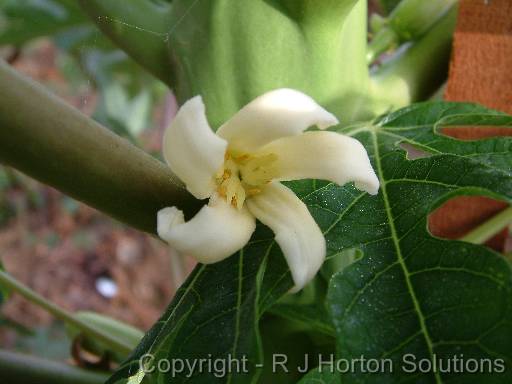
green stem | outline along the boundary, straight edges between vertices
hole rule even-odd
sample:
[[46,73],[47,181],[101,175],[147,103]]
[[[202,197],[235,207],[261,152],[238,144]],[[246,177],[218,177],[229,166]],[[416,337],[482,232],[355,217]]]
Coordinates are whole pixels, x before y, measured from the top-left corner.
[[107,36],[133,58],[137,62],[162,81],[169,85],[173,83],[167,44],[169,29],[168,21],[171,5],[160,2],[158,3],[146,0],[78,0],[81,7]]
[[460,240],[468,242],[475,244],[482,244],[484,243],[510,224],[512,224],[512,207],[509,207],[496,215],[476,228],[471,231],[460,239]]
[[0,162],[13,167],[44,183],[51,185],[65,193],[138,229],[156,234],[156,215],[159,209],[168,206],[177,206],[189,213],[194,213],[201,204],[181,187],[168,167],[144,152],[87,117],[48,92],[42,87],[20,75],[6,64],[0,60]]
[[367,59],[370,64],[381,54],[397,45],[410,41],[418,40],[455,5],[459,0],[402,0],[394,10],[384,24],[376,33],[369,45]]
[[389,17],[389,26],[398,36],[401,41],[408,41],[415,40],[421,37],[455,5],[459,0],[402,0],[398,6],[393,11]]
[[96,384],[102,384],[108,379],[108,375],[101,373],[88,371],[64,364],[21,354],[0,350],[0,376],[3,383],[30,384]]
[[414,43],[403,53],[381,67],[373,74],[373,93],[377,104],[376,111],[381,113],[391,108],[400,108],[416,101],[424,100],[433,94],[446,80],[451,48],[451,43],[457,15],[457,7],[453,7],[438,23],[434,25],[424,37]]
[[100,329],[93,326],[74,316],[69,312],[64,309],[57,306],[18,281],[14,278],[5,272],[0,270],[0,285],[19,294],[31,302],[46,310],[58,319],[78,329],[86,335],[99,341],[108,346],[113,350],[121,354],[127,355],[132,351],[132,347],[123,341],[113,337],[112,335],[105,333]]

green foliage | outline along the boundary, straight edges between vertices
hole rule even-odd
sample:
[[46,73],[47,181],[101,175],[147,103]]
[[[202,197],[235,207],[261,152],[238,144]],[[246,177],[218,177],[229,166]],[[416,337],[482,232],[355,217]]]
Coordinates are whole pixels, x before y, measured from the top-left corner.
[[[263,382],[268,363],[261,370],[255,366],[268,360],[262,315],[269,311],[294,322],[282,327],[282,338],[291,328],[298,351],[302,348],[304,335],[326,335],[325,351],[334,350],[329,334],[335,335],[338,358],[388,357],[398,364],[405,353],[413,353],[419,358],[445,357],[454,354],[477,358],[503,358],[509,365],[512,358],[512,274],[509,263],[501,256],[483,247],[456,241],[437,240],[427,231],[427,214],[444,201],[456,195],[479,194],[512,202],[511,148],[512,138],[499,138],[462,142],[440,134],[439,129],[445,126],[484,125],[512,126],[512,118],[475,105],[438,102],[414,105],[368,123],[337,129],[342,133],[358,138],[366,147],[381,181],[381,192],[374,198],[350,185],[342,187],[319,181],[294,182],[289,184],[307,205],[326,236],[328,253],[323,272],[300,296],[285,296],[292,283],[285,261],[269,230],[260,224],[251,241],[242,251],[218,264],[197,267],[177,295],[170,307],[143,340],[132,356],[112,378],[112,383],[138,373],[138,357],[151,352],[156,358],[181,359],[247,357],[249,373],[216,378],[210,374],[196,372],[191,379],[179,373],[172,383],[232,383]],[[396,382],[408,378],[397,366],[393,374],[374,376],[358,372],[342,375],[342,382]],[[400,146],[404,141],[430,153],[429,157],[410,160]],[[447,374],[422,374],[416,378],[425,383],[439,383],[454,378]],[[324,372],[311,374],[303,383],[319,382],[338,383],[337,378]],[[493,382],[489,373],[475,376],[460,376],[462,382]],[[148,383],[170,381],[170,374],[153,373],[145,378]],[[322,288],[324,278],[330,283],[327,296]],[[306,310],[316,302],[317,310]],[[309,346],[309,351],[323,350]],[[319,310],[325,304],[329,311]]]

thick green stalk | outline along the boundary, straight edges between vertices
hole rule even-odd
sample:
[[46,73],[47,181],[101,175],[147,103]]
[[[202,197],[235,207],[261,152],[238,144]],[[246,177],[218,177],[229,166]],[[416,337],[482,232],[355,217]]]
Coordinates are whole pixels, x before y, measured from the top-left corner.
[[397,34],[402,41],[414,40],[422,36],[443,16],[455,5],[458,3],[458,0],[402,0],[398,6],[394,9],[389,18],[389,25]]
[[0,271],[0,285],[19,294],[31,302],[47,311],[58,319],[71,326],[79,330],[87,336],[100,342],[109,347],[114,351],[126,356],[132,351],[133,347],[132,345],[105,332],[101,329],[89,323],[74,315],[53,303],[48,301],[43,297],[21,283],[4,271]]
[[457,15],[457,7],[454,7],[436,23],[424,37],[414,43],[400,55],[383,65],[372,75],[373,85],[373,92],[375,100],[375,111],[382,113],[390,109],[399,108],[427,98],[433,94],[446,80],[451,48],[451,43]]
[[155,2],[147,0],[78,0],[81,7],[108,37],[140,64],[156,77],[169,85],[172,85],[172,73],[169,69],[170,65],[167,47],[168,34],[170,30],[168,19],[171,6],[162,2]]
[[475,244],[482,244],[484,243],[506,227],[512,224],[512,207],[509,207],[496,215],[487,221],[477,227],[461,238],[460,240],[468,242]]
[[201,94],[206,104],[210,123],[216,128],[252,99],[270,90],[283,87],[298,89],[306,93],[347,122],[367,115],[369,76],[366,60],[366,0],[243,0],[239,1],[225,0],[201,1],[191,8],[189,0],[174,0],[172,15],[173,33],[169,35],[176,79],[176,94],[180,103],[195,95]]
[[46,91],[40,86],[18,74],[6,64],[0,61],[0,145],[0,162],[15,168],[134,227],[152,233],[156,233],[156,212],[166,206],[177,206],[191,213],[197,209],[199,203],[179,185],[168,167],[123,139],[106,129]]
[[2,383],[31,384],[103,384],[108,378],[107,374],[89,371],[64,364],[34,357],[6,351],[0,350],[0,376]]

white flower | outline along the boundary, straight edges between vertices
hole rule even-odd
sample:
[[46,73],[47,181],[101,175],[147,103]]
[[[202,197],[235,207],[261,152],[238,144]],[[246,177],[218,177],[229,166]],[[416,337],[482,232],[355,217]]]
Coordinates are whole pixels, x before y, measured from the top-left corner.
[[309,127],[315,125],[322,129],[338,124],[338,120],[305,94],[289,89],[279,89],[262,95],[244,107],[214,133],[207,122],[204,105],[200,96],[192,98],[182,106],[164,136],[163,150],[165,159],[174,173],[185,183],[187,189],[198,199],[210,198],[209,202],[190,221],[185,222],[183,213],[175,207],[165,208],[158,212],[158,235],[179,252],[193,256],[201,263],[214,263],[224,259],[240,249],[248,242],[255,228],[255,217],[272,229],[290,268],[297,291],[314,277],[324,261],[326,248],[324,236],[303,202],[289,189],[278,181],[305,179],[324,179],[342,185],[353,180],[358,188],[373,194],[378,192],[379,182],[372,168],[365,149],[359,141],[337,133],[316,131],[303,133]]

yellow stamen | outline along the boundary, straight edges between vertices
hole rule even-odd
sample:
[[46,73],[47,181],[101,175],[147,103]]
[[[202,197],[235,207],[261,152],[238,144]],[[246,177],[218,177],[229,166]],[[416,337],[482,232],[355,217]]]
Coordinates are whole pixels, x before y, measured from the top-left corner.
[[223,197],[232,205],[238,209],[242,209],[245,199],[261,193],[263,187],[276,177],[277,173],[274,163],[277,159],[276,154],[269,154],[258,156],[245,153],[235,153],[227,151],[225,155],[225,161],[223,167],[216,173],[216,181],[218,185],[217,191],[219,196]]
[[222,179],[225,180],[229,179],[230,178],[232,173],[231,172],[228,168],[227,170],[225,170],[222,176]]

